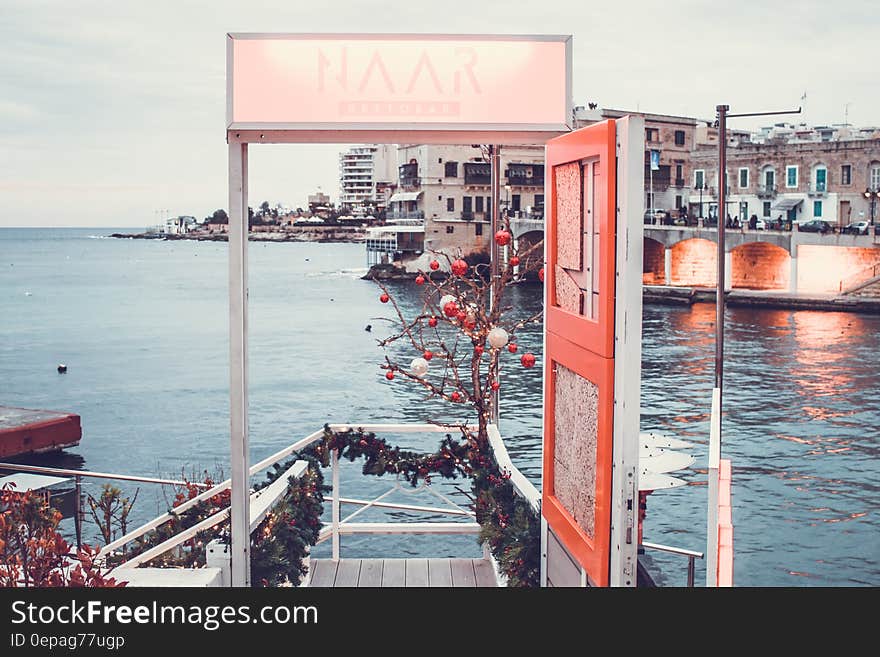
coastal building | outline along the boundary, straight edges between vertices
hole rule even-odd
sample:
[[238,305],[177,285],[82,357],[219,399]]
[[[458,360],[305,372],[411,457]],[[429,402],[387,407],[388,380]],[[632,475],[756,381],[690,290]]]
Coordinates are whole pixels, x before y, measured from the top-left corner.
[[185,234],[195,229],[198,223],[195,217],[191,216],[179,216],[167,219],[164,228],[164,233],[171,235],[180,235]]
[[682,209],[687,209],[689,182],[686,175],[691,154],[699,142],[705,138],[705,132],[700,130],[700,122],[697,118],[654,113],[636,112],[600,107],[591,103],[588,107],[578,106],[574,108],[574,127],[579,128],[608,119],[618,119],[628,115],[642,117],[645,122],[645,162],[644,176],[646,212],[660,214],[668,211],[672,217],[678,217]]
[[[747,221],[753,215],[766,220],[799,223],[820,219],[840,228],[863,219],[873,225],[878,219],[877,194],[880,189],[880,128],[854,128],[849,125],[811,126],[780,123],[757,132],[731,134],[727,152],[727,187],[729,194],[724,215]],[[717,205],[718,176],[717,167],[717,129],[713,139],[698,145],[691,155],[691,191],[688,201],[696,214],[699,203]],[[696,196],[702,184],[702,198]]]
[[[406,144],[398,147],[398,172],[394,194],[389,198],[383,226],[370,229],[367,239],[368,264],[394,263],[410,271],[424,269],[433,257],[429,251],[441,251],[453,256],[487,257],[491,230],[491,178],[488,158],[481,148],[467,145]],[[544,193],[544,152],[541,146],[504,146],[501,151],[502,188],[499,208],[502,214],[502,222],[513,227],[516,222],[521,229],[516,235],[525,239],[541,240],[543,231]]]
[[388,144],[356,145],[339,155],[339,183],[340,187],[339,206],[355,216],[374,215],[384,209],[389,186],[396,178],[396,146]]

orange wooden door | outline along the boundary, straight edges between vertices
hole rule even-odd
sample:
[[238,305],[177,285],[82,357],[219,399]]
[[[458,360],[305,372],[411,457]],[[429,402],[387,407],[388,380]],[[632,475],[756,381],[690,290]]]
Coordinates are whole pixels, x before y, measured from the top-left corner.
[[585,571],[592,585],[607,586],[609,582],[609,559],[611,514],[614,351],[616,133],[613,119],[552,139],[546,146],[547,215],[545,228],[546,340],[544,410],[543,513],[550,530]]

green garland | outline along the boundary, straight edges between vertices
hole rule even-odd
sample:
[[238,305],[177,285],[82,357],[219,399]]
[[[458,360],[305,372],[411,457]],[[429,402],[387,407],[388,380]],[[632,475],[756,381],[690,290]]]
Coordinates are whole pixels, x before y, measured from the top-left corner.
[[[296,460],[306,460],[310,465],[302,477],[290,480],[286,494],[253,532],[251,538],[251,573],[254,586],[278,586],[285,583],[298,583],[307,571],[305,560],[310,547],[316,544],[321,525],[325,487],[321,467],[329,467],[332,450],[339,450],[339,457],[353,461],[363,459],[363,473],[378,476],[389,474],[399,475],[414,487],[421,481],[429,483],[433,474],[449,479],[471,477],[476,519],[480,526],[479,541],[487,543],[510,587],[534,587],[539,585],[540,557],[540,516],[527,501],[518,496],[509,480],[509,474],[501,471],[489,447],[468,434],[465,441],[457,441],[447,434],[434,454],[427,454],[403,450],[361,429],[335,432],[325,425],[323,439],[295,454],[284,464],[275,464],[259,489],[269,485],[290,468]],[[160,526],[148,537],[142,537],[124,557],[129,558],[192,526],[228,505],[230,493],[226,492],[196,505]],[[217,529],[200,532],[182,553],[162,555],[150,562],[155,565],[196,567],[205,564],[204,545],[217,535]],[[228,541],[228,520],[221,528],[221,537]]]
[[[298,583],[308,571],[304,561],[310,547],[316,544],[321,526],[320,517],[323,510],[323,493],[325,489],[321,470],[312,458],[300,456],[309,461],[309,467],[301,477],[290,480],[287,492],[280,502],[272,510],[251,535],[251,575],[254,586],[275,587],[287,582]],[[297,459],[293,458],[283,465],[275,464],[272,471],[267,474],[267,480],[259,489],[269,485],[291,467]]]
[[460,475],[472,478],[476,518],[481,527],[478,541],[487,543],[502,573],[506,576],[508,587],[538,587],[540,574],[540,516],[527,501],[518,496],[509,480],[509,473],[501,471],[488,444],[481,444],[472,436],[468,436],[466,442],[459,442],[447,434],[434,454],[422,454],[393,447],[373,433],[350,429],[342,432],[334,432],[325,424],[323,440],[305,449],[303,455],[313,457],[324,466],[328,467],[331,451],[338,448],[340,457],[353,461],[358,458],[364,458],[363,473],[373,475],[398,474],[415,487],[420,479],[429,482],[432,474],[453,479]]

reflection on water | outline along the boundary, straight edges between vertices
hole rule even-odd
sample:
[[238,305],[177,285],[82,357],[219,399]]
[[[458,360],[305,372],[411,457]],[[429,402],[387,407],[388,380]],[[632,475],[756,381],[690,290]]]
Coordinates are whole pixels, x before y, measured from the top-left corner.
[[[880,583],[880,524],[877,517],[877,467],[880,462],[880,380],[877,369],[877,342],[880,337],[880,318],[853,314],[731,308],[726,315],[723,454],[733,461],[733,511],[737,585],[836,585]],[[644,329],[642,427],[697,438],[697,465],[705,464],[708,415],[713,379],[714,327],[706,317],[708,309],[714,321],[714,305],[690,308],[646,307]],[[660,542],[666,537],[682,546],[701,550],[705,539],[705,526],[694,527],[692,512],[705,513],[705,489],[688,487],[653,495],[644,537]],[[666,555],[653,555],[671,581],[682,565]],[[690,377],[680,377],[681,363],[667,361],[683,357],[702,363]],[[706,470],[694,470],[690,477],[701,478]]]

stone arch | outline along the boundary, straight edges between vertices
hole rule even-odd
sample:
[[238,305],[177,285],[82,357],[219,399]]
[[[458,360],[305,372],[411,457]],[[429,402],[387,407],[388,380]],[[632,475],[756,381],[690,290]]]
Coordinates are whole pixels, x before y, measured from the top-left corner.
[[713,241],[695,237],[683,240],[673,245],[671,251],[671,280],[668,284],[676,286],[709,287],[715,287],[717,278],[717,244]]
[[643,284],[648,285],[666,285],[670,283],[665,280],[665,245],[659,241],[646,236],[644,239],[643,258]]
[[[520,265],[521,269],[530,270],[535,270],[526,276],[526,280],[537,280],[537,272],[544,260],[544,250],[543,245],[520,260]],[[544,233],[541,231],[530,231],[523,234],[517,238],[517,248],[518,252],[523,253],[531,247],[544,239]]]
[[791,258],[788,250],[768,242],[748,242],[732,249],[730,263],[731,268],[730,279],[731,288],[740,288],[766,290],[789,289],[791,268]]

